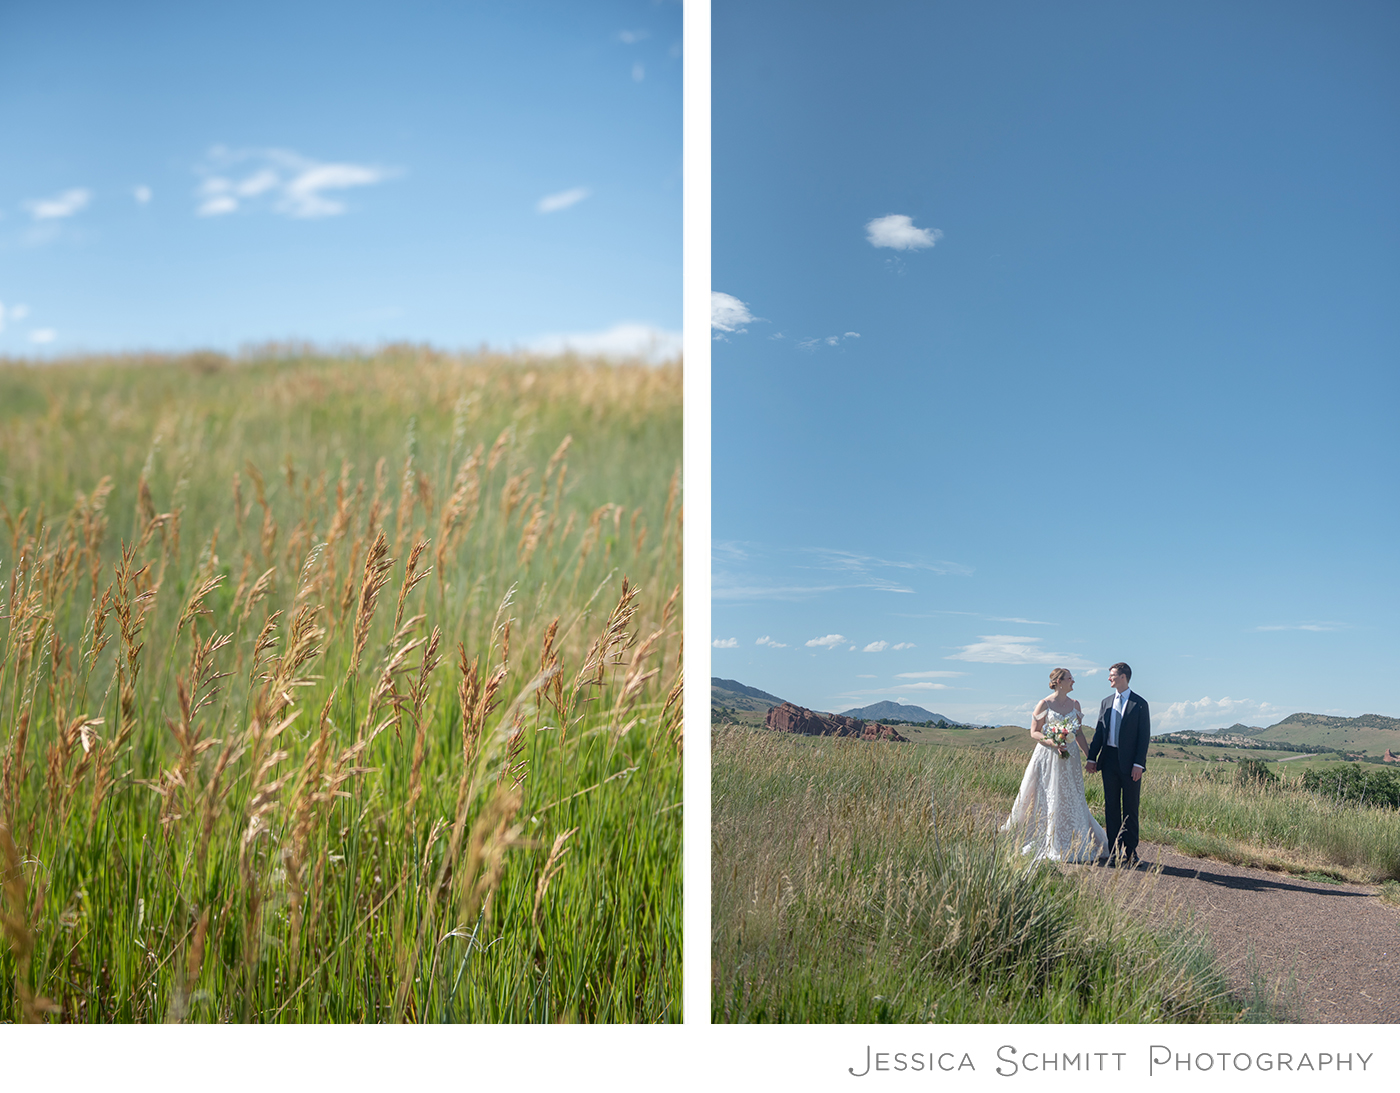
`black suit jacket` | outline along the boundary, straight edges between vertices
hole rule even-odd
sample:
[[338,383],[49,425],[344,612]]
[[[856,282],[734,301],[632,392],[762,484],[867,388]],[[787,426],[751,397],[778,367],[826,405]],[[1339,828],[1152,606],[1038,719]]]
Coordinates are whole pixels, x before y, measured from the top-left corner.
[[[1138,765],[1145,770],[1150,733],[1150,715],[1147,702],[1129,687],[1128,701],[1123,713],[1119,733],[1118,760],[1121,776],[1128,778],[1133,766]],[[1116,692],[1103,699],[1088,755],[1089,760],[1096,763],[1101,752],[1108,744],[1113,704]]]

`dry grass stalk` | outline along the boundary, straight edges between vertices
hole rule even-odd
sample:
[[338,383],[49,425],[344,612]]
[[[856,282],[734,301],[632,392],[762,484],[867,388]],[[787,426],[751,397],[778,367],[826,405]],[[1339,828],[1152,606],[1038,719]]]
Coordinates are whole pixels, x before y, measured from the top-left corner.
[[20,1000],[24,1022],[39,1023],[45,1014],[59,1014],[62,1008],[49,999],[35,994],[29,982],[29,978],[34,939],[29,920],[27,891],[24,883],[21,860],[8,825],[0,825],[0,858],[4,869],[2,890],[4,907],[0,911],[0,926],[16,958],[16,973],[15,990]]
[[537,883],[532,913],[532,923],[537,929],[540,909],[551,881],[562,867],[564,856],[573,848],[565,847],[566,841],[580,829],[576,826],[556,836]]
[[412,590],[428,576],[432,567],[420,573],[416,571],[419,560],[431,540],[418,539],[414,544],[410,552],[397,603],[394,624],[395,632],[400,628],[406,601]]
[[363,650],[368,638],[370,628],[380,592],[388,581],[394,560],[387,558],[388,548],[387,541],[381,529],[376,536],[365,562],[359,597],[359,604],[354,625],[353,650],[350,670],[352,674],[357,672]]
[[427,720],[424,716],[431,674],[442,661],[438,651],[441,640],[441,629],[435,625],[420,662],[418,677],[411,689],[409,697],[415,728],[414,750],[410,775],[409,791],[404,814],[411,820],[417,801],[421,793],[421,770],[426,750]]
[[634,602],[638,590],[624,577],[620,596],[601,632],[591,646],[583,664],[575,678],[571,694],[571,707],[575,709],[581,700],[580,693],[585,687],[602,687],[608,663],[615,663],[635,638],[627,630],[637,607]]

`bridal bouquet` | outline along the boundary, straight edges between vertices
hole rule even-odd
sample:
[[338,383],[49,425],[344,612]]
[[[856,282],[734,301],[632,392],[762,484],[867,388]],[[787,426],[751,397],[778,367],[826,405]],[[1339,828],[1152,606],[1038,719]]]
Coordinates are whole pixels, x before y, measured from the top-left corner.
[[1043,735],[1057,748],[1064,748],[1073,736],[1075,723],[1071,717],[1056,717],[1052,715],[1047,721],[1046,727],[1042,731]]

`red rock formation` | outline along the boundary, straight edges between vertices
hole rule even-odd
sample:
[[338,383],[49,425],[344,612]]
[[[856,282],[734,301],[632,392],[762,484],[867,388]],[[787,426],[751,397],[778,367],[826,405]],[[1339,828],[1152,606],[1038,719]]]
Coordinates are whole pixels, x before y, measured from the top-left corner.
[[1383,757],[1383,762],[1388,763],[1400,763],[1400,756],[1391,752],[1391,750],[1387,749]]
[[868,722],[833,714],[822,714],[785,702],[769,709],[765,722],[767,728],[776,731],[818,736],[856,737],[867,740],[886,740],[896,742],[908,742],[908,739],[891,727],[874,722]]

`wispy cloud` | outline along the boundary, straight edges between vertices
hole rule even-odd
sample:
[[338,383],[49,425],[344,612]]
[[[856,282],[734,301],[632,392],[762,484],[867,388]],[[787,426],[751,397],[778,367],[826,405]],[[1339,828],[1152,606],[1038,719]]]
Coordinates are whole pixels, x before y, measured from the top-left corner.
[[57,332],[51,328],[39,328],[31,332],[28,337],[29,341],[37,345],[44,345],[49,344],[55,341],[57,337]]
[[1349,628],[1348,624],[1335,622],[1307,622],[1301,623],[1266,625],[1261,625],[1254,628],[1256,632],[1289,631],[1332,632]]
[[799,340],[796,344],[799,349],[810,350],[825,346],[837,346],[847,339],[860,338],[860,333],[849,331],[841,335],[830,335]]
[[934,678],[955,678],[967,674],[959,671],[951,671],[933,670],[927,671],[897,673],[895,678],[916,680]]
[[528,352],[544,356],[557,356],[571,354],[582,357],[597,357],[616,360],[640,360],[656,363],[677,359],[682,351],[682,335],[675,331],[669,331],[642,323],[623,322],[602,331],[543,335],[527,343],[525,347]]
[[978,642],[963,647],[961,651],[946,658],[973,662],[1011,665],[1026,664],[1051,664],[1071,668],[1092,668],[1094,663],[1073,654],[1052,652],[1039,647],[1040,638],[1000,635],[986,635]]
[[624,29],[617,33],[618,40],[626,44],[634,44],[642,41],[650,37],[650,33],[647,29],[631,30]]
[[837,646],[845,643],[847,639],[843,635],[837,634],[829,634],[822,637],[809,640],[805,643],[807,647],[819,647],[833,649]]
[[[919,559],[895,561],[842,551],[819,548],[785,548],[769,553],[747,543],[742,550],[734,543],[723,547],[716,545],[712,558],[712,599],[717,601],[760,600],[799,601],[838,591],[861,589],[895,594],[913,595],[915,591],[908,583],[879,571],[894,570],[903,574],[920,570],[940,574],[969,574],[973,571],[960,563]],[[803,580],[799,573],[784,572],[778,577],[767,576],[780,567],[785,570],[819,571],[825,578]],[[764,576],[753,575],[760,569]]]
[[889,647],[889,643],[883,640],[878,640],[870,643],[864,647],[863,652],[870,653],[877,653],[882,652]]
[[742,333],[747,324],[756,321],[749,308],[744,302],[727,293],[711,291],[711,325],[713,330],[725,333]]
[[31,200],[24,203],[34,221],[40,221],[69,218],[82,210],[91,202],[93,195],[90,190],[83,188],[73,188],[51,197]]
[[216,145],[196,170],[204,178],[197,189],[197,214],[206,217],[229,215],[266,198],[274,212],[297,219],[320,218],[345,214],[348,204],[328,194],[385,181],[399,173],[394,169],[351,163],[321,162],[286,149],[231,149]]
[[769,636],[765,635],[757,639],[755,644],[759,646],[766,646],[772,648],[787,648],[787,644],[776,641]]
[[635,82],[642,82],[645,78],[645,67],[640,61],[633,64],[631,72],[632,78]]
[[715,648],[720,648],[724,649],[737,648],[739,644],[737,638],[717,639],[712,639],[712,646]]
[[133,188],[132,195],[136,202],[141,205],[146,205],[153,199],[153,191],[149,186],[143,185],[138,185]]
[[986,616],[987,621],[1006,622],[1027,625],[1056,625],[1048,622],[1017,617],[1004,617]]
[[588,188],[577,187],[542,197],[537,204],[537,211],[541,214],[547,214],[564,210],[573,206],[591,196],[591,192]]
[[894,645],[892,648],[897,651],[916,648],[917,647],[914,643],[906,642],[902,642]]
[[932,247],[944,236],[940,229],[923,229],[914,227],[911,216],[895,214],[870,220],[866,225],[867,238],[873,247],[901,250],[912,250]]
[[969,576],[974,572],[970,567],[957,562],[925,559],[895,560],[828,548],[805,548],[804,553],[819,560],[813,568],[820,568],[865,574],[880,568],[929,571],[940,575],[952,575]]

